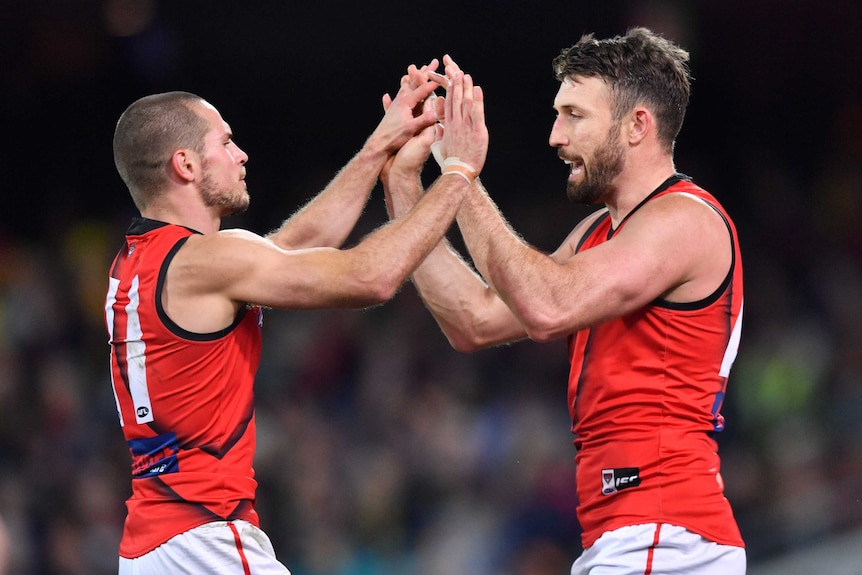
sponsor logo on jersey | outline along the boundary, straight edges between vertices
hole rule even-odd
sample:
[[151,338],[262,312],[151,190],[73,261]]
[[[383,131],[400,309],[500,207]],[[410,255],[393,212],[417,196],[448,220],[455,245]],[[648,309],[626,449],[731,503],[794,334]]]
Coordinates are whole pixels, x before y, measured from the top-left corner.
[[612,469],[606,469],[602,470],[602,495],[612,495],[623,489],[639,486],[641,482],[639,474],[639,468],[616,468]]
[[141,478],[175,472],[179,471],[177,458],[178,448],[178,442],[174,433],[170,433],[148,438],[129,439],[128,443],[132,457],[132,478]]

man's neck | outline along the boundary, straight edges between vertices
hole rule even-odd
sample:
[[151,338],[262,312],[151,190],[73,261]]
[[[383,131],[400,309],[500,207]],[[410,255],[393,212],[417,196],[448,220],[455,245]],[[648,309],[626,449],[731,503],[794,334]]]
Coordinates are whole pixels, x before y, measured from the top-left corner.
[[632,172],[620,175],[614,183],[608,199],[605,203],[609,211],[613,227],[617,227],[623,219],[664,182],[676,172],[672,163],[660,169],[654,169],[650,171]]
[[178,209],[173,206],[160,206],[151,206],[141,211],[141,216],[147,218],[181,226],[193,229],[203,234],[212,233],[219,231],[221,224],[220,218],[214,217],[210,213],[203,209],[187,210]]

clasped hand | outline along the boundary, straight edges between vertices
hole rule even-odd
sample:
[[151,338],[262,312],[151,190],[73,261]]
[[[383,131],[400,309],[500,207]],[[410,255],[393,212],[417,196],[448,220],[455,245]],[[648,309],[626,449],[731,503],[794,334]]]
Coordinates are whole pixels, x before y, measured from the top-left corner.
[[[386,177],[391,170],[418,173],[433,149],[438,163],[442,167],[446,161],[468,166],[474,177],[479,173],[484,165],[488,144],[488,134],[484,116],[484,95],[481,87],[475,86],[470,75],[464,73],[450,56],[446,54],[443,58],[445,76],[437,72],[439,62],[435,59],[420,68],[410,64],[406,75],[402,77],[400,90],[394,101],[387,93],[383,98],[384,109],[389,112],[392,105],[404,94],[427,93],[423,98],[412,104],[412,115],[414,119],[433,117],[434,123],[424,126],[400,147],[397,153],[387,164],[382,175]],[[446,92],[445,96],[437,97],[433,91],[442,86]],[[404,98],[405,105],[411,105],[410,99]],[[433,86],[433,90],[427,91],[429,85]]]

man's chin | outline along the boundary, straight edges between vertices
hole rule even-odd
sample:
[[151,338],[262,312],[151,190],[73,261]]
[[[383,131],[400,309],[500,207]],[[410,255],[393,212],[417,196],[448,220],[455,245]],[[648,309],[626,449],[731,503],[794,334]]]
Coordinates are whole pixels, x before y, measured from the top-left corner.
[[585,185],[582,183],[574,185],[571,184],[567,186],[567,197],[571,203],[586,205],[593,205],[598,203],[601,196],[600,192],[592,186]]
[[249,209],[250,202],[246,200],[246,202],[229,206],[224,206],[222,213],[222,218],[240,214],[245,212]]

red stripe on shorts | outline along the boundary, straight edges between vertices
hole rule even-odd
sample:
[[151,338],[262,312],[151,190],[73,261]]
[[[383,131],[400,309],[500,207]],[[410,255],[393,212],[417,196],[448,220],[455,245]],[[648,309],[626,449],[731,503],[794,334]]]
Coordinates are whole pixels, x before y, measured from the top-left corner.
[[243,571],[245,575],[251,575],[251,573],[249,565],[243,549],[241,540],[240,535],[233,522],[227,522],[234,536],[235,542],[243,567]]
[[652,545],[649,547],[648,552],[646,566],[644,573],[644,575],[650,575],[652,571],[653,560],[654,556],[654,552],[659,542],[661,526],[661,524],[656,524],[656,528]]

